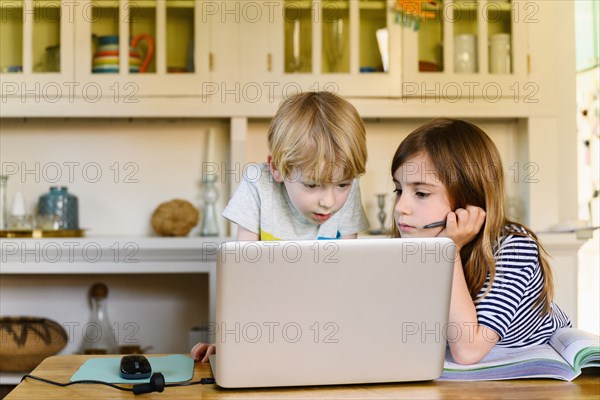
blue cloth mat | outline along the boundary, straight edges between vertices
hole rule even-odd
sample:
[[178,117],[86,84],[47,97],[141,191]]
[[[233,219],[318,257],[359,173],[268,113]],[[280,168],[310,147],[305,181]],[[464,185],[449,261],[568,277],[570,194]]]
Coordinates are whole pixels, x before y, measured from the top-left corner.
[[[149,382],[150,378],[135,380],[121,378],[119,374],[121,357],[111,357],[109,358],[93,358],[86,361],[73,375],[70,380],[71,382],[82,380],[95,380],[113,383],[126,383],[133,384]],[[152,373],[159,372],[163,374],[167,383],[188,381],[193,377],[194,361],[190,356],[178,354],[176,355],[162,356],[158,357],[146,356],[152,367]]]

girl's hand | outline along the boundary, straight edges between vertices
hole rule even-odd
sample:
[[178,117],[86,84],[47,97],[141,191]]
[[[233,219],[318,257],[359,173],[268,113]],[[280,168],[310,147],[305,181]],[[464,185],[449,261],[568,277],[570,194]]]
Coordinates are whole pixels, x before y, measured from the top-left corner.
[[448,214],[447,216],[445,229],[440,234],[440,236],[446,236],[452,239],[456,244],[459,249],[466,244],[473,240],[477,235],[481,229],[485,221],[486,213],[482,208],[475,206],[468,205],[465,209],[460,208]]
[[202,343],[198,343],[191,349],[191,353],[193,360],[197,361],[201,359],[201,362],[205,363],[209,361],[209,355],[216,353],[216,346],[213,344]]

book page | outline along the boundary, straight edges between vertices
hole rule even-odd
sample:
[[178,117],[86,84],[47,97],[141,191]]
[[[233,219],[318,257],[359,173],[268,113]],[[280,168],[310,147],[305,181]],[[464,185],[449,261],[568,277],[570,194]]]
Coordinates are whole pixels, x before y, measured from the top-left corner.
[[460,380],[464,381],[518,379],[527,378],[550,378],[570,381],[578,375],[569,364],[550,346],[546,345],[539,345],[529,348],[512,349],[495,347],[478,363],[470,365],[464,365],[456,364],[452,358],[448,350],[443,373],[439,380]]
[[554,360],[563,364],[568,365],[562,357],[549,345],[540,345],[528,348],[503,348],[495,347],[478,363],[470,365],[461,365],[454,362],[451,355],[450,351],[446,351],[446,359],[444,369],[469,370],[475,370],[484,369],[507,364],[513,364],[524,361],[529,361],[533,359],[545,359]]
[[[597,366],[600,359],[600,336],[579,329],[571,328],[560,328],[551,338],[549,344],[568,362],[578,371],[581,367],[585,367],[588,362]],[[589,351],[582,353],[580,352],[587,348]],[[586,357],[578,357],[581,353]],[[582,361],[586,364],[579,365]]]

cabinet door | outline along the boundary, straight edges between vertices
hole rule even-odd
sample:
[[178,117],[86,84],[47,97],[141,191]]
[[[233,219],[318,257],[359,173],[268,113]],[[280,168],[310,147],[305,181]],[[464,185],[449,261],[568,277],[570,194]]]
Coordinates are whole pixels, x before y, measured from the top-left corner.
[[514,0],[437,0],[422,3],[421,7],[411,9],[419,14],[418,23],[406,12],[398,15],[403,26],[403,46],[404,70],[402,86],[403,96],[412,97],[438,97],[452,102],[480,98],[495,101],[503,97],[520,97],[527,94],[527,32],[526,28],[527,8],[532,4]]
[[117,98],[132,98],[153,95],[201,95],[201,79],[208,77],[207,24],[203,23],[202,13],[204,1],[196,0],[80,0],[79,6],[76,41],[76,77],[83,84],[98,86],[96,90]]
[[331,90],[345,96],[391,96],[400,94],[399,26],[393,23],[392,0],[284,0],[270,3],[276,4],[272,20],[265,24],[263,33],[267,38],[259,58],[264,66],[260,71],[261,79],[272,84],[272,93],[279,97],[286,96],[301,91]]
[[67,97],[73,89],[73,45],[72,47],[74,8],[72,2],[66,2],[43,0],[13,0],[0,2],[0,79],[2,83],[2,98],[18,98],[20,102],[53,103]]

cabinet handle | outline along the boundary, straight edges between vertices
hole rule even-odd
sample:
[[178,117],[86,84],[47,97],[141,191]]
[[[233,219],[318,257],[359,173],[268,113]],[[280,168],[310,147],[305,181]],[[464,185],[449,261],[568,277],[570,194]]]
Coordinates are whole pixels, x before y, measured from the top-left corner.
[[209,52],[209,71],[213,72],[214,62],[214,57],[212,52]]
[[268,72],[272,72],[272,53],[268,53],[267,56],[267,70]]
[[527,56],[527,74],[529,75],[531,72],[531,56],[529,53]]

